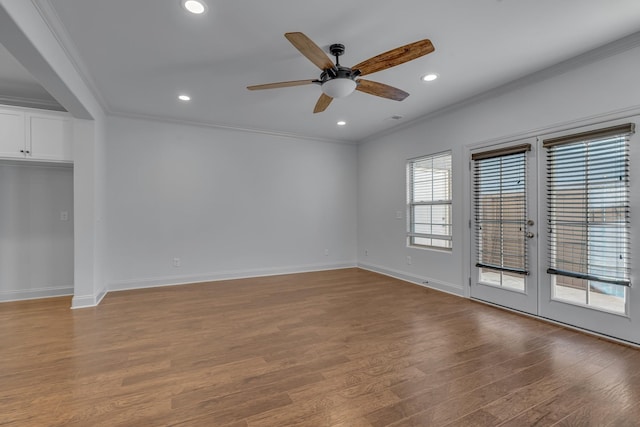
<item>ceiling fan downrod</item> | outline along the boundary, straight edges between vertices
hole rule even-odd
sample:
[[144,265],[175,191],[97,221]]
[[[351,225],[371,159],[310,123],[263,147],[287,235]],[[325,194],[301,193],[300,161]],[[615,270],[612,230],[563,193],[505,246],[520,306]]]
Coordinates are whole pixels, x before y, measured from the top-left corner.
[[329,49],[332,55],[335,56],[336,60],[336,66],[338,67],[340,66],[339,61],[339,57],[344,54],[345,50],[345,46],[342,44],[332,44]]
[[335,65],[331,68],[326,69],[321,75],[319,82],[323,83],[328,80],[339,78],[349,79],[353,80],[360,75],[360,71],[352,69],[348,67],[341,66],[339,62],[339,57],[343,55],[345,51],[345,46],[342,44],[332,44],[329,49],[330,53],[336,58]]

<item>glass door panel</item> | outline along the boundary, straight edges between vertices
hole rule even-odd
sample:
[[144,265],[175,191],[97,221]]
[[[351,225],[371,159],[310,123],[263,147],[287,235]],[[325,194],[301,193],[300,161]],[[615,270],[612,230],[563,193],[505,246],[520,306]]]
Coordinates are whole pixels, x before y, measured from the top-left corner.
[[532,314],[537,314],[537,261],[535,239],[537,233],[536,206],[537,194],[534,141],[527,140],[499,146],[483,147],[472,152],[472,236],[471,297],[477,299]]

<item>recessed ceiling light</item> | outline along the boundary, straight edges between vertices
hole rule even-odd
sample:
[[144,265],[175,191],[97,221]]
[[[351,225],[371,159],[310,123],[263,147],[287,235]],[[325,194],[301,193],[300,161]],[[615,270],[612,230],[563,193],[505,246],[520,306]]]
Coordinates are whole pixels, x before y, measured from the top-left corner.
[[421,78],[422,81],[428,82],[436,80],[439,77],[438,74],[434,73],[428,73],[430,74],[423,75]]
[[344,126],[346,125],[346,121],[342,120],[340,121],[338,121],[337,124],[339,126]]
[[202,14],[206,11],[206,7],[204,2],[197,0],[182,0],[182,4],[185,9],[189,12],[195,14]]
[[182,94],[178,96],[178,99],[182,101],[190,101],[191,99],[191,97],[187,95],[183,94]]

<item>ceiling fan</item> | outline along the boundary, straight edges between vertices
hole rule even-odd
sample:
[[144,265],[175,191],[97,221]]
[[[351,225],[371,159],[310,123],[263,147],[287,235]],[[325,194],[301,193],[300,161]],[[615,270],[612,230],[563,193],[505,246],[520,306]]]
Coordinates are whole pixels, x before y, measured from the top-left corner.
[[319,78],[311,80],[299,80],[248,86],[248,90],[258,90],[316,84],[321,86],[322,93],[314,108],[314,113],[322,112],[327,108],[334,98],[341,98],[350,94],[355,90],[385,98],[400,101],[404,100],[409,94],[403,90],[384,84],[359,78],[359,77],[387,69],[412,60],[433,52],[435,49],[430,40],[426,39],[405,45],[378,55],[359,63],[351,68],[340,65],[339,58],[346,50],[343,44],[332,44],[329,49],[335,60],[335,65],[325,52],[303,33],[299,32],[285,33],[286,38],[308,59],[322,70]]

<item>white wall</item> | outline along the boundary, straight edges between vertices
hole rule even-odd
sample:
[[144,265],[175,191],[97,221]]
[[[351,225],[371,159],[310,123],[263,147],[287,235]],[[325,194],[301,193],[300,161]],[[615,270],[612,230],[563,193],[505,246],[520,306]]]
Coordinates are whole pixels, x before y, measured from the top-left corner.
[[[123,118],[109,118],[107,126],[107,185],[109,290],[236,277],[354,266],[356,253],[356,150],[354,146],[247,132]],[[175,268],[172,264],[174,257],[180,258],[181,266]]]
[[[40,166],[24,162],[0,161],[0,246],[0,301],[4,301],[52,296],[73,294],[73,237],[73,169],[68,166]],[[61,220],[61,212],[68,212],[67,220]]]
[[[621,116],[640,107],[640,86],[637,71],[640,67],[640,48],[635,48],[564,72],[544,80],[527,84],[434,117],[395,132],[361,144],[358,149],[358,261],[361,266],[421,283],[428,281],[430,286],[464,295],[466,287],[465,272],[469,247],[468,228],[463,214],[468,207],[466,172],[468,161],[466,147],[475,143],[533,135],[546,129],[576,126],[580,120],[590,118],[587,122],[596,122],[603,119],[602,114],[618,112],[612,116]],[[406,219],[395,220],[396,211],[406,212],[406,159],[451,149],[453,154],[453,212],[454,218],[453,249],[450,253],[406,247]],[[640,236],[640,215],[635,215],[631,235]],[[640,191],[632,193],[632,206],[640,206]],[[640,164],[640,150],[632,147],[633,163]],[[635,249],[631,265],[640,265],[640,253]],[[412,257],[412,264],[407,266],[406,259],[408,255]]]

